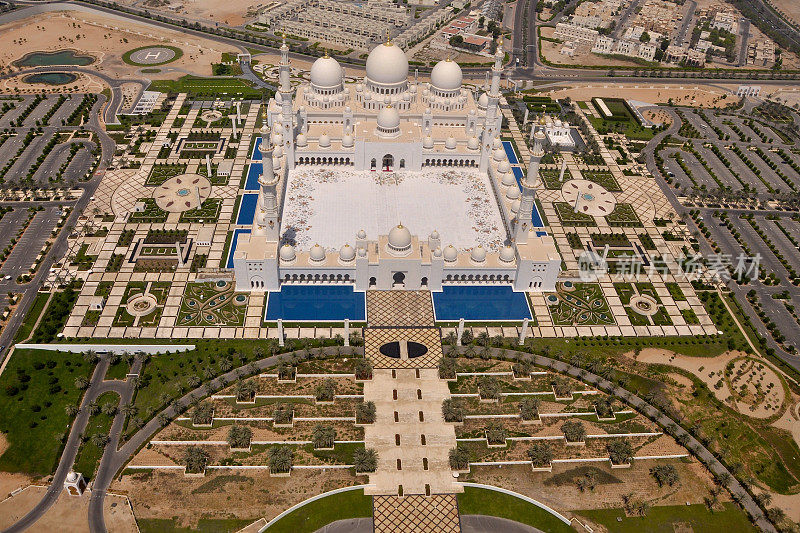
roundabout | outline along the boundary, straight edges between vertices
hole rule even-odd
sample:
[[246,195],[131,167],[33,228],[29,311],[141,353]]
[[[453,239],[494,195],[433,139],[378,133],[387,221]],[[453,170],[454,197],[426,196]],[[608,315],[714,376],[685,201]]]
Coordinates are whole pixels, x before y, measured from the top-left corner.
[[138,317],[145,316],[153,312],[157,306],[157,300],[155,296],[149,293],[141,293],[133,296],[129,299],[126,305],[126,310],[131,316]]
[[211,185],[208,179],[197,174],[181,174],[166,181],[155,189],[153,196],[158,207],[164,211],[178,213],[198,208],[209,197],[211,190]]
[[563,184],[561,191],[563,199],[577,212],[593,216],[605,217],[613,211],[617,203],[615,196],[600,185],[588,180],[570,180]]
[[647,295],[640,294],[638,295],[632,296],[629,303],[631,310],[643,316],[653,316],[658,312],[659,306],[655,299]]
[[223,114],[219,111],[215,110],[205,110],[200,116],[201,119],[208,123],[212,123],[217,121],[223,118]]
[[147,47],[136,48],[125,53],[122,58],[125,63],[137,66],[150,66],[167,64],[180,58],[183,54],[182,50],[178,48],[170,46],[145,46]]

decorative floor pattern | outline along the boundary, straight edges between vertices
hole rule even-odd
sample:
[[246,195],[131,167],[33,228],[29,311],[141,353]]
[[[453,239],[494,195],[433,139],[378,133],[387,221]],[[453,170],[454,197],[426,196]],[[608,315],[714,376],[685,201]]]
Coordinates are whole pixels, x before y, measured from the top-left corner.
[[[374,368],[406,369],[425,368],[437,368],[442,355],[441,340],[439,328],[391,329],[378,329],[366,328],[364,332],[365,344],[365,354],[372,360]],[[423,345],[429,350],[425,354],[415,358],[402,359],[385,356],[380,351],[380,347],[389,342],[412,341]]]
[[367,293],[367,310],[368,326],[373,327],[426,327],[435,325],[431,295],[429,291],[377,291],[371,290]]
[[426,496],[420,495],[412,495],[403,497],[393,496],[375,496],[373,502],[374,533],[457,533],[461,531],[456,495],[451,494]]

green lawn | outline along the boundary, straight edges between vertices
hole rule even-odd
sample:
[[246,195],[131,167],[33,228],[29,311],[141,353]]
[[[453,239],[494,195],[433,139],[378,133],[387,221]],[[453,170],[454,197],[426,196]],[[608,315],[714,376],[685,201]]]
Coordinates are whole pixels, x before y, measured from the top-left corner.
[[287,515],[266,530],[270,533],[310,533],[334,521],[351,518],[372,517],[372,498],[364,495],[362,488],[325,497],[308,504]]
[[475,514],[493,516],[504,518],[532,526],[546,533],[571,532],[575,530],[550,513],[526,501],[513,496],[491,490],[473,487],[466,487],[464,493],[458,495],[459,512],[463,515],[470,515]]
[[208,519],[202,518],[198,520],[198,524],[196,528],[186,527],[178,527],[173,520],[167,519],[141,519],[137,519],[137,524],[141,533],[232,533],[238,531],[258,519],[256,517],[251,520],[233,519]]
[[[89,422],[84,433],[84,437],[88,440],[82,443],[77,456],[74,468],[75,471],[80,472],[86,477],[90,479],[92,478],[98,466],[104,449],[99,448],[90,440],[93,435],[97,434],[108,435],[114,418],[106,415],[101,411],[90,417]],[[106,404],[118,405],[119,401],[119,395],[114,392],[106,392],[99,397],[95,402],[102,408]]]
[[272,97],[272,91],[264,91],[253,88],[237,78],[205,78],[188,75],[175,80],[155,80],[150,85],[149,90],[164,92],[183,92],[198,96],[210,96],[225,95],[259,99],[263,97],[268,98]]
[[14,343],[22,342],[28,338],[32,332],[34,327],[45,306],[50,295],[49,293],[38,293],[29,311],[17,332],[14,339]]
[[10,447],[0,456],[0,471],[23,472],[33,475],[48,475],[55,469],[70,420],[65,411],[67,405],[78,405],[83,392],[75,387],[74,381],[78,377],[89,378],[94,367],[85,362],[80,354],[63,353],[41,350],[16,350],[0,378],[0,431],[5,432]]
[[[623,509],[605,509],[582,511],[576,512],[616,533],[639,533],[645,531],[649,533],[672,533],[680,528],[684,531],[693,531],[693,533],[714,533],[725,531],[741,533],[758,531],[748,519],[746,514],[733,503],[724,503],[725,510],[710,512],[705,505],[700,504],[685,506],[660,506],[651,508],[646,517],[626,517]],[[621,521],[616,520],[621,517]]]

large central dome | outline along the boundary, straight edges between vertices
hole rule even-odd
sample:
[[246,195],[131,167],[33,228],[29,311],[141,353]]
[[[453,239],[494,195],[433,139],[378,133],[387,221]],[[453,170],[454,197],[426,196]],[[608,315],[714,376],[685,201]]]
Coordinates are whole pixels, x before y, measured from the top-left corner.
[[388,85],[401,83],[407,81],[409,68],[406,56],[402,49],[389,41],[379,45],[370,52],[366,64],[366,75],[369,80],[375,83]]
[[336,60],[326,55],[325,57],[319,58],[313,63],[310,72],[311,84],[318,88],[336,88],[342,85],[343,73],[342,68]]

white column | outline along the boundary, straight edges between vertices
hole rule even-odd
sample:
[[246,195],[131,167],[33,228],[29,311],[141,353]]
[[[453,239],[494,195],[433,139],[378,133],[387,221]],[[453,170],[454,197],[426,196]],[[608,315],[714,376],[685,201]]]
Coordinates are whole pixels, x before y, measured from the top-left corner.
[[212,176],[212,171],[210,158],[210,154],[206,154],[206,161],[207,175],[210,179]]
[[179,268],[184,266],[182,255],[181,243],[178,241],[176,241],[176,248],[177,252],[178,264]]
[[527,335],[529,320],[528,318],[524,318],[522,326],[522,330],[519,337],[519,345],[524,345],[525,340]]
[[282,319],[278,318],[280,319],[277,319],[278,339],[279,346],[283,347],[285,344],[284,337],[284,333]]
[[349,319],[345,319],[344,322],[344,328],[345,332],[344,337],[344,346],[350,347],[349,335],[350,337],[350,323]]
[[464,331],[465,323],[465,318],[460,318],[459,323],[457,331],[457,345],[460,346],[462,345],[461,340]]
[[566,167],[567,165],[565,157],[562,156],[562,163],[559,178],[559,182],[563,183]]

